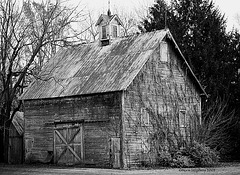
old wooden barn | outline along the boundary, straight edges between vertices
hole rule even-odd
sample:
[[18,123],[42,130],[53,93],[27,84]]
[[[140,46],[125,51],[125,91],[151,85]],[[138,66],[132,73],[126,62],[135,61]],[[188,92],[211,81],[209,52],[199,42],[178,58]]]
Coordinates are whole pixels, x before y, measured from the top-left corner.
[[118,38],[118,29],[110,25],[120,25],[119,19],[114,17],[108,18],[102,17],[98,22],[100,33],[100,42],[82,45],[61,50],[53,57],[40,74],[41,78],[33,82],[24,93],[21,98],[23,100],[25,116],[25,160],[45,162],[51,158],[54,163],[72,165],[77,164],[119,168],[135,166],[141,163],[143,159],[154,159],[154,153],[147,157],[143,156],[151,150],[150,136],[154,131],[154,119],[164,117],[172,127],[187,128],[187,122],[193,115],[193,109],[200,118],[201,110],[201,95],[207,95],[186,61],[169,31],[163,30],[126,37]]

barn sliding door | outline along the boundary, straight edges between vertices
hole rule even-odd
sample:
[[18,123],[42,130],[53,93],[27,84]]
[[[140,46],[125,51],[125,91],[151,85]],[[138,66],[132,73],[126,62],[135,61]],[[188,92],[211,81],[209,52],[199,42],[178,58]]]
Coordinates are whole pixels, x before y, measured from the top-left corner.
[[82,163],[83,161],[83,129],[82,124],[74,124],[76,125],[69,124],[65,125],[61,124],[57,125],[54,130],[54,163],[57,164],[73,165]]

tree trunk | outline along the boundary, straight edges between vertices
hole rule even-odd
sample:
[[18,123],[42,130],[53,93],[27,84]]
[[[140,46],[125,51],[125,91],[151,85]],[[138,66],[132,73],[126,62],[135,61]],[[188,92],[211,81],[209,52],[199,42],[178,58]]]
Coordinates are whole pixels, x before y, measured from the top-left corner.
[[5,111],[3,108],[1,112],[1,113],[3,120],[3,157],[4,163],[9,163],[9,159],[8,161],[9,155],[9,134],[10,126],[12,121],[11,118],[11,109],[12,99],[11,101],[8,95],[6,99],[9,99],[5,105],[4,104]]
[[4,154],[3,158],[4,156],[4,163],[9,163],[9,135],[10,125],[11,123],[8,119],[7,123],[6,121],[4,127],[3,140],[3,144],[4,150],[3,148],[4,152],[2,153]]
[[3,125],[3,119],[4,118],[0,117],[0,162],[4,162],[4,150],[3,137],[4,139],[3,135],[4,131],[3,127],[4,123]]

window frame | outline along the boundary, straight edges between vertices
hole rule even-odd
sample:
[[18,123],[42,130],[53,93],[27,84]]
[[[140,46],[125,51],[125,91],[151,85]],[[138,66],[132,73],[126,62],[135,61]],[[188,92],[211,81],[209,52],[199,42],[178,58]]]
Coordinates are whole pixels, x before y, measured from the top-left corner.
[[[181,137],[185,140],[187,140],[188,135],[187,134],[187,130],[188,126],[187,115],[186,117],[187,113],[186,110],[179,110],[178,119],[178,124],[180,133],[180,137]],[[183,119],[182,118],[183,115]],[[183,121],[183,124],[182,122]]]
[[107,25],[104,25],[101,27],[102,33],[101,39],[107,39]]
[[169,61],[169,47],[167,42],[166,41],[162,41],[162,43],[161,41],[159,47],[160,57],[160,61],[164,63],[170,62]]
[[116,25],[112,25],[112,37],[116,38],[118,35],[118,27]]
[[[186,110],[179,110],[179,114],[178,119],[180,129],[181,128],[186,128],[187,127],[186,120]],[[183,120],[181,118],[182,114],[184,116]],[[183,121],[183,125],[182,122],[182,120]]]
[[149,114],[145,108],[141,108],[140,115],[140,120],[141,126],[149,126],[150,124],[150,119]]

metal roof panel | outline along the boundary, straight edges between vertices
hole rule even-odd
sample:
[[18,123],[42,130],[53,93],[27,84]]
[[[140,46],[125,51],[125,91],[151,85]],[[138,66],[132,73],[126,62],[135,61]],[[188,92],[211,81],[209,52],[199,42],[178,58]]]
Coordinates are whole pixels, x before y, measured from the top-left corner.
[[43,69],[40,74],[41,78],[35,81],[28,87],[20,98],[23,99],[37,99],[61,97],[96,93],[109,92],[124,90],[128,87],[133,80],[147,61],[153,52],[169,31],[167,29],[153,32],[146,33],[125,38],[119,38],[115,40],[108,46],[100,47],[98,42],[65,49],[58,52]]

